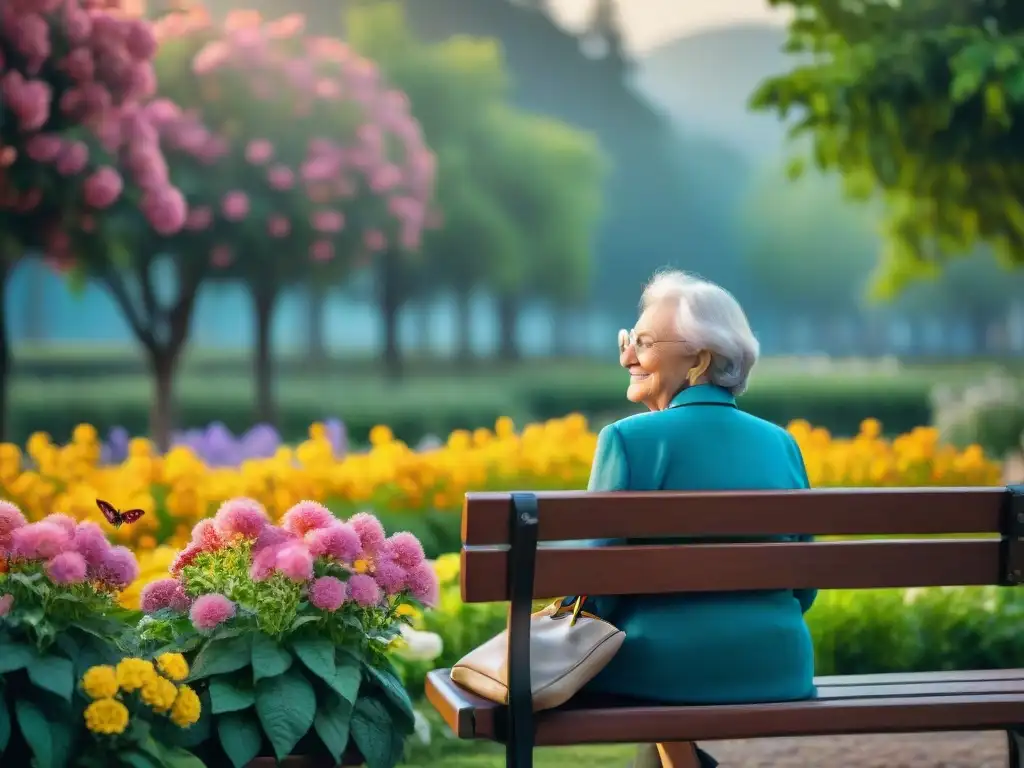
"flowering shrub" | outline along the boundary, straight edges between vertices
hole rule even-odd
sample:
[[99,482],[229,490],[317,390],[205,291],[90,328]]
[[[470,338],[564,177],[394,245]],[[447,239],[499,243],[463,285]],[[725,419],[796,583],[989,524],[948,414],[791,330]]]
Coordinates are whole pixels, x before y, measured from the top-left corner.
[[[34,523],[28,523],[18,508],[7,502],[0,502],[0,763],[7,765],[63,765],[70,757],[76,733],[71,707],[78,672],[89,663],[109,661],[120,655],[115,643],[124,631],[123,613],[116,604],[117,593],[137,578],[139,570],[134,555],[123,546],[111,546],[100,527],[90,522],[78,523],[66,515],[54,514]],[[8,729],[9,713],[18,713]]]
[[181,654],[167,653],[157,657],[156,663],[138,658],[124,658],[116,665],[97,665],[88,669],[81,678],[80,689],[90,701],[82,714],[86,727],[95,736],[76,763],[86,768],[153,766],[157,768],[203,768],[203,762],[177,744],[180,730],[192,728],[200,719],[201,701],[194,690],[183,682],[189,675],[189,666]]
[[[136,525],[107,530],[118,542],[131,543],[140,555],[165,542],[181,547],[189,541],[191,526],[212,513],[226,499],[242,496],[254,498],[266,507],[274,520],[302,498],[315,499],[339,511],[370,508],[378,512],[405,515],[409,527],[419,519],[424,521],[423,532],[437,536],[431,554],[455,550],[458,540],[458,513],[466,491],[522,489],[569,489],[586,487],[597,437],[581,415],[528,425],[518,432],[509,419],[500,419],[493,430],[455,431],[437,449],[418,451],[396,439],[384,425],[373,430],[369,451],[336,456],[329,431],[323,423],[311,426],[309,439],[293,447],[282,446],[272,458],[244,461],[239,467],[210,467],[193,451],[182,445],[161,456],[150,442],[139,437],[130,441],[124,462],[106,467],[101,462],[102,445],[94,428],[82,424],[68,445],[60,446],[41,433],[30,438],[24,452],[14,444],[0,444],[0,489],[33,517],[55,510],[106,526],[95,505],[96,497],[108,499],[123,508],[140,507],[148,512]],[[892,439],[883,437],[879,423],[868,420],[855,438],[839,439],[802,421],[788,427],[801,446],[813,486],[1000,485],[1000,466],[975,446],[959,449],[940,441],[937,431],[925,427]]]
[[212,519],[200,521],[170,567],[170,576],[147,584],[140,595],[143,617],[138,626],[140,640],[163,651],[195,652],[191,677],[208,690],[222,753],[238,768],[258,756],[265,737],[278,759],[288,756],[309,733],[315,733],[319,746],[338,761],[348,746],[348,733],[371,766],[392,766],[400,759],[403,738],[414,728],[412,706],[387,657],[388,648],[401,631],[409,606],[435,603],[438,581],[416,538],[404,532],[388,537],[374,516],[360,513],[344,523],[317,502],[300,502],[286,512],[279,526],[273,525],[261,504],[244,497],[227,500]]

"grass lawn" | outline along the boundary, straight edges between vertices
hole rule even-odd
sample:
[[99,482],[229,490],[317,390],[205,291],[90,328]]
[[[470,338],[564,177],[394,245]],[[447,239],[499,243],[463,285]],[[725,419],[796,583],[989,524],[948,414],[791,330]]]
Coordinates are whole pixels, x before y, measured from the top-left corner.
[[[400,765],[410,768],[498,768],[505,765],[504,748],[500,745],[484,742],[460,742],[452,741],[441,743],[436,742],[427,747],[408,748],[406,760]],[[565,766],[577,766],[591,768],[625,768],[635,757],[636,747],[631,745],[555,747],[535,750],[534,763],[537,768],[561,768]]]

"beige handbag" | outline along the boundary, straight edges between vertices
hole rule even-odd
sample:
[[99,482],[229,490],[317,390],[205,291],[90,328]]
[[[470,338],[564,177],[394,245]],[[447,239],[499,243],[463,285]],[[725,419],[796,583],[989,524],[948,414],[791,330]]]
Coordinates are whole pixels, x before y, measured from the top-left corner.
[[[533,706],[534,711],[550,709],[565,703],[608,664],[620,648],[625,638],[625,633],[598,617],[581,610],[584,598],[580,597],[572,606],[561,606],[561,599],[532,615],[530,633],[530,665]],[[452,668],[450,675],[454,683],[486,699],[504,705],[508,704],[508,634],[506,630],[469,653]]]

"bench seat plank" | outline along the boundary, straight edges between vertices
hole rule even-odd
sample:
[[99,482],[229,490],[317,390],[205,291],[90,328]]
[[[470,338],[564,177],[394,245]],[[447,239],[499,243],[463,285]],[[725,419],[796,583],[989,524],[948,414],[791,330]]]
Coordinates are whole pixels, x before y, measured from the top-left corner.
[[[848,734],[970,730],[999,730],[1024,722],[1024,670],[999,670],[991,671],[851,676],[817,678],[819,698],[805,701],[749,705],[686,706],[588,701],[581,697],[564,708],[537,714],[537,746],[550,746],[588,743],[686,741]],[[436,670],[427,675],[427,697],[459,738],[499,739],[503,708],[466,692],[450,681],[448,670]]]

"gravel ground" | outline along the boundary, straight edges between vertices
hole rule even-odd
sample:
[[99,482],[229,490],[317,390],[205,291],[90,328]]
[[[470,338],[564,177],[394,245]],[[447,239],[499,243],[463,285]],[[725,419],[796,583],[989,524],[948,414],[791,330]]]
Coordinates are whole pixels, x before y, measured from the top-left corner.
[[1006,735],[1001,732],[947,733],[818,737],[720,742],[706,742],[702,746],[720,761],[722,768],[1002,768],[1008,767]]

